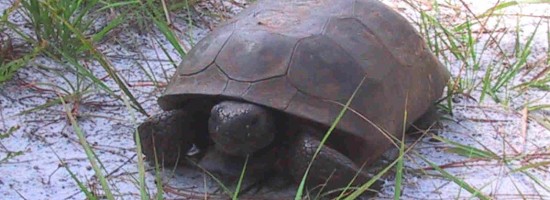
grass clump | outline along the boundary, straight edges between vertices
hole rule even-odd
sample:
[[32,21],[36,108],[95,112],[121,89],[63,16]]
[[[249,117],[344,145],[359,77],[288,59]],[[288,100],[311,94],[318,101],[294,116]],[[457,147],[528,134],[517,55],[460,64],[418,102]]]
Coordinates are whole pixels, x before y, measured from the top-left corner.
[[[127,83],[120,77],[111,63],[95,46],[108,32],[122,23],[124,18],[120,15],[110,21],[100,30],[92,34],[91,28],[98,20],[97,13],[93,12],[99,10],[102,2],[98,0],[85,1],[81,0],[23,0],[13,4],[11,9],[5,12],[4,23],[14,32],[24,39],[36,49],[33,53],[25,55],[22,60],[6,67],[7,74],[15,72],[16,69],[22,67],[24,62],[25,63],[39,55],[44,55],[69,64],[65,66],[115,98],[122,99],[119,95],[115,94],[114,90],[105,84],[104,80],[93,73],[93,70],[82,66],[82,59],[92,59],[98,62],[105,72],[112,78],[122,91],[124,95],[128,96],[132,104],[132,106],[143,114],[148,115],[129,89]],[[33,33],[29,34],[19,28],[7,20],[7,16],[18,9],[21,10],[27,21],[32,27]],[[5,76],[7,80],[11,76]]]
[[0,164],[4,163],[15,157],[22,155],[24,153],[21,151],[11,151],[7,149],[4,145],[2,145],[1,141],[5,139],[8,139],[13,133],[19,129],[19,126],[14,126],[16,127],[12,127],[5,132],[6,133],[0,133],[0,149],[1,149],[6,152],[6,155],[4,157],[0,157]]
[[[66,114],[75,132],[78,137],[79,141],[83,148],[90,163],[91,164],[96,176],[99,180],[101,184],[102,190],[105,194],[105,198],[110,200],[114,200],[114,196],[103,172],[98,163],[99,162],[98,158],[91,148],[84,135],[84,133],[78,124],[75,117],[71,112],[71,109],[68,109],[63,98],[60,98],[64,107],[65,107]],[[85,194],[89,195],[92,194],[83,188],[81,183],[77,182],[80,187]],[[75,177],[71,172],[71,176],[74,178]],[[90,197],[92,196],[87,196]]]
[[[529,64],[528,59],[532,56],[533,40],[536,35],[543,19],[536,25],[535,30],[525,35],[521,35],[522,29],[517,25],[515,32],[515,46],[511,50],[500,45],[507,35],[506,31],[493,31],[506,27],[504,15],[498,11],[524,4],[549,4],[550,1],[540,1],[512,1],[500,2],[481,14],[475,14],[462,0],[460,5],[446,5],[442,6],[435,0],[432,11],[426,11],[416,7],[414,1],[407,1],[416,8],[420,15],[419,22],[419,30],[426,40],[429,47],[448,65],[460,65],[459,71],[455,76],[449,87],[449,95],[462,94],[476,99],[481,103],[489,96],[493,101],[506,105],[513,96],[511,92],[522,93],[517,90],[519,86],[536,87],[543,89],[548,86],[548,69],[542,72],[534,78],[520,83],[516,83],[522,74],[520,71],[526,71]],[[443,16],[442,7],[454,7],[465,8],[464,19],[451,23],[446,21],[439,16]],[[522,18],[518,17],[517,22],[519,24]],[[487,21],[494,21],[491,26]],[[495,61],[487,63],[488,59]],[[450,100],[448,107],[452,107]]]
[[33,60],[35,56],[41,53],[43,49],[43,46],[38,46],[33,49],[30,53],[24,53],[19,51],[12,43],[10,37],[6,35],[6,37],[2,37],[3,34],[0,33],[0,84],[10,80],[17,71],[18,70],[26,65]]
[[[447,103],[443,107],[452,114],[454,104],[460,101],[459,97],[465,97],[478,103],[471,107],[483,107],[484,103],[495,104],[507,108],[512,112],[522,113],[514,108],[527,91],[548,91],[549,78],[550,51],[546,48],[546,56],[538,59],[535,50],[535,38],[540,36],[540,29],[550,27],[547,17],[524,15],[519,14],[510,21],[511,14],[506,14],[506,9],[513,9],[525,4],[540,4],[548,7],[550,1],[541,0],[511,1],[498,1],[488,9],[477,14],[472,9],[465,1],[450,2],[446,1],[433,1],[423,4],[416,1],[405,1],[418,13],[417,24],[429,47],[440,59],[445,65],[454,70],[452,80],[448,86]],[[518,162],[525,165],[519,169],[526,168],[530,169],[535,168],[544,172],[549,163],[524,160],[528,152],[519,155],[504,153],[495,153],[487,149],[478,149],[474,147],[434,136],[438,140],[445,146],[446,152],[465,157],[469,161],[458,161],[450,164],[464,165],[471,160],[495,161],[503,164],[503,168],[512,169],[502,176],[514,175]],[[495,184],[500,180],[487,180],[481,188],[477,188],[464,180],[470,178],[461,178],[444,170],[445,166],[439,166],[414,151],[416,160],[421,160],[432,170],[439,172],[440,176],[452,182],[479,199],[491,199],[484,192],[489,184]],[[543,99],[529,100],[520,107],[530,111],[549,109],[548,105],[535,103]],[[527,180],[531,180],[534,185],[538,185],[545,191],[548,187],[541,180],[530,174],[524,174]],[[533,30],[525,31],[520,24],[527,19],[533,19]],[[543,126],[547,126],[543,118],[526,112],[525,116],[533,119]],[[503,150],[509,148],[507,138],[503,138]],[[480,146],[486,147],[486,141],[477,141]],[[547,41],[550,41],[550,32],[544,32],[547,36]],[[496,124],[487,124],[491,126],[500,127]],[[517,193],[524,194],[519,188]],[[550,48],[550,42],[545,46]],[[527,124],[527,118],[523,123]],[[485,123],[493,123],[489,120]]]
[[60,56],[64,54],[74,58],[81,57],[89,52],[79,35],[83,35],[86,38],[94,42],[101,40],[105,34],[122,22],[121,18],[116,18],[108,23],[103,29],[99,30],[95,33],[91,33],[92,27],[99,20],[99,16],[93,17],[93,12],[100,4],[100,0],[21,0],[22,11],[31,25],[34,32],[33,39],[38,43],[46,43],[48,51]]

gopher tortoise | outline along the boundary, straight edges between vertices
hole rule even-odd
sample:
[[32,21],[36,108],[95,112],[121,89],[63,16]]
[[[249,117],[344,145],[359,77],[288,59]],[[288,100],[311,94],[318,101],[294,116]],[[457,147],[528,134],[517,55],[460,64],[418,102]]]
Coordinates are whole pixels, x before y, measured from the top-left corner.
[[[191,148],[218,152],[213,154],[237,160],[248,156],[251,160],[248,170],[252,172],[265,172],[272,168],[286,169],[296,181],[300,181],[329,127],[333,124],[352,96],[351,102],[313,163],[306,182],[308,186],[324,185],[325,189],[344,188],[357,175],[354,184],[362,184],[372,176],[364,170],[381,157],[392,145],[392,137],[401,138],[407,128],[418,122],[433,122],[432,114],[435,102],[441,97],[449,77],[448,71],[429,50],[423,39],[415,29],[405,18],[377,0],[260,0],[217,28],[196,44],[179,66],[158,103],[165,112],[150,118],[138,127],[144,154],[149,158],[157,156],[166,164],[175,163],[187,156]],[[219,164],[220,171],[227,170],[229,174],[237,173],[234,167],[243,165]]]

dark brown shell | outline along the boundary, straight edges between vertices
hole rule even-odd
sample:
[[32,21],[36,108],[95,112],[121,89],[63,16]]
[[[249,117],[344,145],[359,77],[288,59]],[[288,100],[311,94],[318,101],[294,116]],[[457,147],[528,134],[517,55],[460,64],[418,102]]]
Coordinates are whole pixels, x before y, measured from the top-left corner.
[[[209,97],[239,99],[252,102],[283,111],[289,114],[327,125],[332,123],[356,88],[360,88],[351,105],[351,109],[345,115],[337,127],[340,131],[364,139],[347,149],[354,161],[370,161],[379,157],[391,143],[380,130],[398,136],[402,133],[405,104],[407,108],[407,121],[412,122],[425,112],[432,103],[441,96],[449,76],[448,72],[428,49],[423,39],[405,18],[377,0],[264,0],[256,3],[208,35],[193,48],[179,67],[159,102],[164,110],[178,109],[186,100],[196,97],[202,98]],[[363,85],[358,86],[365,77]]]

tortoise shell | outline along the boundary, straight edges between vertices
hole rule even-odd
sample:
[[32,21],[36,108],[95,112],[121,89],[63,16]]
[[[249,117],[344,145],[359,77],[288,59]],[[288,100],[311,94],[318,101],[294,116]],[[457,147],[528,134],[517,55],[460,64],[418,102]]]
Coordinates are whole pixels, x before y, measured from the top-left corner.
[[378,158],[392,143],[385,134],[401,135],[403,131],[404,113],[407,109],[407,122],[414,122],[441,96],[449,76],[448,71],[429,50],[421,36],[405,18],[377,0],[340,0],[336,2],[331,0],[266,0],[257,2],[209,34],[195,45],[180,65],[163,94],[158,101],[163,110],[178,109],[189,100],[198,98],[235,99],[250,102],[279,110],[290,115],[328,126],[332,124],[356,89],[359,89],[352,101],[349,109],[337,125],[337,131],[361,139],[346,147],[351,159],[357,162],[371,161]]

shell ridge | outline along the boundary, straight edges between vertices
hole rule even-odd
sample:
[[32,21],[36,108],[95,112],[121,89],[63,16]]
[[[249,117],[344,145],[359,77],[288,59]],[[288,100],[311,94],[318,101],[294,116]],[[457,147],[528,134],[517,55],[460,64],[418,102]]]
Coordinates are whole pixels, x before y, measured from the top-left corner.
[[[215,56],[213,60],[213,63],[216,63],[217,66],[218,64],[216,62],[216,61],[219,55],[226,45],[231,38],[234,37],[235,33],[234,27],[233,26],[231,34],[227,38],[221,46]],[[229,78],[231,78],[232,77],[228,76],[226,72],[222,70],[219,66],[218,68]],[[233,23],[232,25],[234,26],[235,24]]]
[[407,66],[402,60],[397,58],[394,53],[387,45],[384,41],[380,39],[379,35],[376,34],[370,27],[359,20],[358,17],[354,11],[353,15],[355,20],[358,20],[363,27],[372,35],[373,35],[376,41],[377,42],[383,46],[386,51],[388,51],[392,58],[392,59],[397,60],[397,62],[403,66]]

